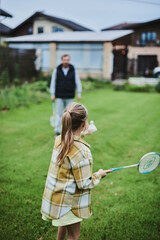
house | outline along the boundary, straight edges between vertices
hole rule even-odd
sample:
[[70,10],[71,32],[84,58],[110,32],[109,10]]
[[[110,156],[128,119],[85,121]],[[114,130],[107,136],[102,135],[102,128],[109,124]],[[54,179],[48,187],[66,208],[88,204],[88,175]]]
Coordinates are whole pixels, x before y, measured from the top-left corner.
[[4,10],[0,9],[0,46],[2,42],[3,44],[3,39],[7,37],[11,36],[10,33],[12,29],[6,25],[2,23],[3,20],[4,22],[5,18],[10,17],[10,18],[13,16]]
[[28,35],[10,38],[6,39],[7,44],[11,48],[32,49],[36,49],[37,53],[37,57],[36,64],[40,66],[41,69],[45,74],[52,71],[61,61],[61,56],[64,54],[69,54],[71,58],[71,63],[73,63],[78,71],[82,79],[88,76],[95,77],[102,79],[111,79],[113,70],[113,44],[116,40],[120,39],[122,44],[126,44],[123,40],[124,36],[127,38],[132,32],[132,30],[110,30],[112,31],[99,32],[85,31],[65,32],[49,33]]
[[143,23],[125,23],[103,29],[99,32],[94,32],[90,29],[84,27],[68,20],[47,15],[42,12],[36,12],[11,31],[13,37],[6,40],[9,47],[13,48],[36,49],[37,58],[36,63],[42,71],[46,74],[52,71],[60,62],[61,55],[68,53],[71,57],[71,62],[75,65],[79,72],[81,77],[91,76],[103,79],[118,79],[127,78],[128,76],[143,75],[151,73],[154,67],[160,65],[160,19],[155,20]]
[[[113,78],[124,78],[128,76],[138,75],[142,76],[148,73],[152,73],[153,69],[160,64],[160,19],[154,20],[142,23],[125,23],[100,30],[104,32],[106,31],[129,30],[134,31],[129,35],[122,38],[124,39],[116,39],[113,43],[114,64],[113,71]],[[126,43],[123,46],[122,41]]]
[[57,32],[84,31],[91,31],[91,30],[87,28],[69,20],[64,19],[53,16],[51,16],[39,11],[40,12],[35,12],[35,13],[20,24],[15,28],[12,31],[12,36],[19,36],[33,34],[48,33]]

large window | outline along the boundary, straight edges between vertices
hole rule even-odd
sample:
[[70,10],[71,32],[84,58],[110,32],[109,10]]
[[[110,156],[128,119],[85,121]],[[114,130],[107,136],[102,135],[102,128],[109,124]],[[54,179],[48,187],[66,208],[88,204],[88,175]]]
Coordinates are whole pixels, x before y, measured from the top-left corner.
[[63,32],[65,30],[57,26],[53,26],[52,28],[52,32]]
[[156,32],[142,32],[141,35],[141,45],[144,46],[148,43],[152,43],[156,42]]
[[43,33],[44,32],[44,28],[42,27],[38,27],[38,33]]
[[103,48],[103,44],[101,43],[61,43],[57,44],[57,64],[60,64],[61,62],[61,56],[64,54],[69,54],[71,58],[70,62],[80,71],[87,72],[97,73],[101,73],[102,69]]

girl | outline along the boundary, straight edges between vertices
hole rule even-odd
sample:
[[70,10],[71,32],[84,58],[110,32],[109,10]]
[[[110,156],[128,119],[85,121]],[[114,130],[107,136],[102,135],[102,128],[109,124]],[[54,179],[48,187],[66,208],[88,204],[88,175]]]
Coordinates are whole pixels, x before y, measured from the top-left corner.
[[58,231],[57,240],[61,240],[65,239],[66,232],[68,233],[67,240],[77,240],[80,235],[80,223],[82,220],[91,216],[91,207],[90,190],[99,184],[101,178],[105,177],[108,172],[112,172],[112,170],[104,171],[106,170],[101,169],[97,172],[92,174],[93,159],[90,150],[90,145],[80,137],[82,131],[86,134],[90,134],[87,130],[89,125],[87,121],[88,115],[87,110],[83,105],[76,103],[70,103],[67,107],[63,115],[62,122],[62,134],[56,138],[50,165],[49,168],[45,187],[43,195],[41,211],[42,215],[42,219],[47,220],[52,219],[52,226],[58,226]]

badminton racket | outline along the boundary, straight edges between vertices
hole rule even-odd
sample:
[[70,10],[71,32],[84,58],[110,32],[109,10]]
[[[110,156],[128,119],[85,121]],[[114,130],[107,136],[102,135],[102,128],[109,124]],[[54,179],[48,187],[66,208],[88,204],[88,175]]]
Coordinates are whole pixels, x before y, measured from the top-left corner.
[[116,168],[109,169],[113,171],[129,168],[132,167],[137,167],[139,172],[144,174],[147,173],[151,172],[152,171],[157,168],[160,162],[160,154],[155,152],[151,152],[146,154],[140,159],[140,160],[138,164],[135,164],[127,166]]

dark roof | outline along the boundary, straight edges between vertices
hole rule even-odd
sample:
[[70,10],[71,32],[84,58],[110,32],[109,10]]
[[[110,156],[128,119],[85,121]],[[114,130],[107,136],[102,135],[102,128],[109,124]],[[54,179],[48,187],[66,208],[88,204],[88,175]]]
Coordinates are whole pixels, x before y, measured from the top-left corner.
[[157,19],[150,21],[138,24],[138,25],[134,27],[137,28],[145,26],[154,24],[158,24],[159,23],[160,25],[160,18],[158,19]]
[[35,12],[33,15],[24,21],[13,30],[14,31],[18,30],[19,28],[23,26],[27,23],[31,22],[35,19],[33,18],[40,17],[44,17],[49,20],[52,21],[56,22],[73,30],[74,31],[92,31],[92,30],[82,26],[76,23],[69,20],[64,19],[48,15],[45,14],[41,12]]
[[102,31],[111,30],[121,30],[128,29],[126,30],[130,29],[134,29],[132,28],[139,24],[141,23],[122,23],[111,27],[102,29]]
[[0,10],[0,14],[1,16],[10,17],[14,17],[12,15],[1,9]]
[[12,29],[9,27],[1,23],[0,24],[0,33],[4,35],[8,35],[10,33]]
[[137,28],[145,26],[156,23],[160,23],[160,19],[155,19],[157,20],[154,20],[142,23],[124,23],[120,24],[107,28],[102,29],[101,31],[114,30],[127,30],[131,29],[129,30],[137,29]]

